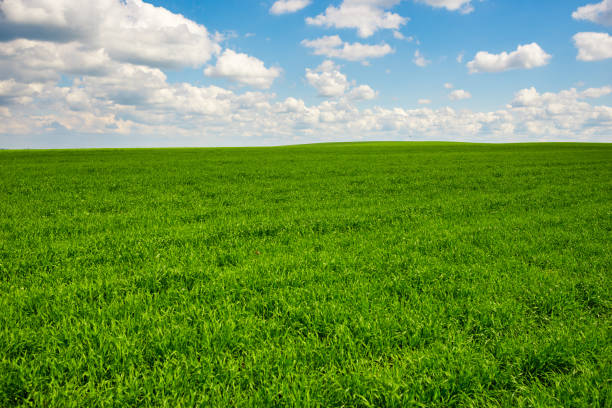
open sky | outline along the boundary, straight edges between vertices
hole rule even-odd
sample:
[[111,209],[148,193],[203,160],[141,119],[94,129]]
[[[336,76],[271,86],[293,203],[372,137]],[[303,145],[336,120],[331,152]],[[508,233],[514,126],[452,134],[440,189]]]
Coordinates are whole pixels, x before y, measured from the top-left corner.
[[0,148],[23,148],[274,145],[334,141],[382,140],[443,140],[497,142],[570,141],[612,142],[612,0],[223,0],[0,0]]

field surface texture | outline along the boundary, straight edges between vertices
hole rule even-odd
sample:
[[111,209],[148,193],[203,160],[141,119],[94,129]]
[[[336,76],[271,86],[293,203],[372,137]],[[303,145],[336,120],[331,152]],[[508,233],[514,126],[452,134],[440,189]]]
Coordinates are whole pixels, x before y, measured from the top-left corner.
[[260,148],[46,151],[0,151],[0,407],[187,406],[451,407],[456,406],[555,407],[612,407],[612,145],[578,144],[487,145],[429,143],[366,143]]

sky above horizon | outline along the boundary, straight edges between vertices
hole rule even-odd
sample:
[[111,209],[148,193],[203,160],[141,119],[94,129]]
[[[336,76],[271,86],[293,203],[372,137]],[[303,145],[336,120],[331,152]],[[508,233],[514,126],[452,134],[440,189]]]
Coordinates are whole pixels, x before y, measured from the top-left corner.
[[74,0],[0,0],[0,148],[140,147],[189,146],[258,146],[338,141],[419,140],[445,140],[479,142],[525,142],[558,141],[612,142],[612,0],[263,0],[259,1],[235,0],[101,0],[86,2]]

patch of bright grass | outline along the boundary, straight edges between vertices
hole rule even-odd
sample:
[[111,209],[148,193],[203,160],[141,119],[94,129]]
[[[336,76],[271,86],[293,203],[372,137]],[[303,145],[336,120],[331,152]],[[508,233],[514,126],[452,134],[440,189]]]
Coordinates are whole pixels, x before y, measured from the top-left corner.
[[525,406],[610,407],[612,403],[612,146],[589,144],[481,145],[432,143],[364,143],[262,148],[45,151],[2,151],[0,159],[0,406],[364,406]]

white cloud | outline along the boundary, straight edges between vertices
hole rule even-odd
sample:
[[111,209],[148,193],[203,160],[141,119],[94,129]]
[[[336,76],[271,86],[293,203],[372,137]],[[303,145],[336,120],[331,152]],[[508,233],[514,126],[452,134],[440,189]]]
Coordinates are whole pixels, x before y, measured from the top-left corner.
[[156,67],[176,68],[201,66],[220,50],[217,39],[211,36],[205,27],[170,11],[138,0],[103,0],[80,2],[68,0],[7,0],[0,3],[0,41],[19,39],[39,40],[57,43],[77,42],[86,50],[103,50],[112,60]]
[[427,99],[419,99],[418,102],[418,104],[424,105],[431,104],[432,102],[431,100]]
[[576,33],[573,38],[575,45],[579,52],[578,53],[577,59],[583,61],[597,61],[612,58],[612,36],[606,33],[586,32]]
[[0,78],[13,78],[28,81],[44,81],[57,80],[61,74],[85,75],[102,75],[106,73],[113,62],[107,52],[103,49],[89,48],[76,42],[62,43],[55,43],[18,39],[0,44]]
[[338,7],[330,6],[326,9],[324,13],[312,18],[307,18],[306,22],[311,25],[340,28],[350,28],[357,29],[359,36],[363,38],[369,37],[379,30],[384,29],[398,30],[401,26],[405,24],[409,19],[388,11],[387,10],[400,3],[401,0],[344,0]]
[[333,36],[326,36],[313,40],[304,40],[300,43],[305,47],[312,48],[315,55],[322,55],[331,58],[337,58],[352,61],[363,61],[372,58],[380,58],[395,51],[387,43],[382,43],[378,45],[373,45],[358,43],[349,43],[345,42],[337,35]]
[[346,76],[339,71],[339,67],[332,62],[328,60],[323,62],[320,66],[313,70],[306,68],[306,78],[309,84],[317,90],[319,96],[326,97],[337,97],[345,94],[345,93],[349,87],[349,83]]
[[532,88],[523,89],[517,92],[513,101],[513,106],[528,106],[538,104],[540,96],[535,87],[530,87]]
[[589,88],[585,90],[580,94],[584,98],[599,98],[605,96],[606,96],[612,93],[612,87],[608,86],[603,86],[605,87],[597,88]]
[[413,62],[418,66],[421,67],[425,67],[431,63],[431,61],[427,60],[421,53],[419,50],[415,50]]
[[45,85],[41,83],[24,83],[18,82],[13,79],[7,80],[0,80],[0,105],[17,104],[23,105],[31,103],[37,95],[40,95],[45,88]]
[[359,85],[351,90],[348,95],[349,98],[355,100],[368,100],[375,99],[379,93],[373,90],[370,86],[366,85]]
[[577,20],[587,20],[596,23],[608,26],[612,25],[612,0],[603,0],[602,2],[593,4],[589,4],[585,6],[578,8],[574,13],[573,11],[572,17]]
[[437,8],[444,8],[450,11],[458,11],[464,14],[470,13],[474,10],[471,4],[471,0],[416,0],[419,2],[424,3],[430,6]]
[[368,100],[373,99],[377,96],[377,92],[367,85],[354,86],[351,90],[351,85],[347,79],[346,75],[341,72],[339,67],[333,61],[327,60],[314,69],[306,68],[306,78],[309,84],[317,90],[318,96],[325,97],[337,97],[346,96],[350,99],[355,100]]
[[[400,0],[343,0],[339,6],[330,6],[322,13],[313,18],[307,18],[306,22],[311,25],[339,28],[349,28],[356,29],[360,37],[365,38],[369,37],[379,30],[386,29],[394,30],[394,36],[398,39],[403,36],[398,30],[401,26],[406,24],[410,19],[388,11],[402,1]],[[450,11],[458,11],[465,14],[473,12],[472,0],[414,0],[436,8],[444,8]]]
[[608,95],[612,93],[612,87],[608,86],[597,88],[590,88],[583,91],[579,91],[573,88],[556,93],[549,93],[539,94],[535,87],[519,90],[511,104],[515,107],[532,107],[536,106],[545,107],[555,106],[560,104],[569,107],[571,104],[583,99],[596,99]]
[[458,89],[453,91],[449,94],[449,99],[453,101],[468,99],[469,99],[473,96],[468,92],[462,89]]
[[212,77],[218,77],[225,78],[231,81],[252,86],[263,89],[269,88],[277,77],[281,74],[281,70],[275,67],[267,68],[261,60],[243,53],[237,53],[227,48],[218,58],[215,66],[209,66],[204,69],[204,75]]
[[293,13],[303,9],[311,4],[311,0],[277,0],[270,9],[270,13],[277,15],[289,13]]
[[458,63],[462,63],[464,58],[464,52],[462,52],[457,56],[456,60]]
[[547,65],[552,57],[548,54],[536,43],[519,45],[516,50],[510,53],[504,52],[500,54],[492,54],[482,51],[477,53],[473,61],[468,62],[467,66],[469,69],[470,73],[495,72],[499,72],[516,69],[530,69]]
[[398,40],[401,40],[409,42],[414,42],[415,40],[416,39],[412,36],[409,36],[407,37],[402,33],[399,31],[393,31],[393,37]]
[[444,86],[446,89],[453,89],[454,87],[455,86],[451,83],[445,83]]

